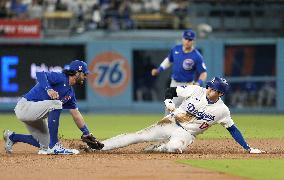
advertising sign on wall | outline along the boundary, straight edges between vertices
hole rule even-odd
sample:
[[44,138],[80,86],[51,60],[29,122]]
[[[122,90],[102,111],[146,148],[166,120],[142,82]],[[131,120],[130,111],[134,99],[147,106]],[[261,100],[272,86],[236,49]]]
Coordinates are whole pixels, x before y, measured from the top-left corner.
[[90,75],[89,79],[89,83],[95,92],[99,93],[100,95],[109,97],[116,96],[120,94],[125,90],[128,85],[130,79],[131,73],[130,67],[126,58],[124,58],[121,54],[114,52],[105,52],[98,54],[93,60],[90,65],[90,70],[94,73]]
[[40,38],[41,34],[41,22],[39,19],[29,20],[18,20],[4,19],[0,19],[0,35],[1,37],[10,38]]
[[[0,44],[0,102],[9,102],[13,101],[24,94],[28,92],[31,87],[36,84],[36,77],[35,75],[37,71],[53,71],[57,72],[62,71],[65,65],[67,65],[73,60],[77,59],[84,60],[84,45],[40,45],[22,44],[14,45]],[[76,99],[85,99],[85,87],[75,88],[76,94]]]

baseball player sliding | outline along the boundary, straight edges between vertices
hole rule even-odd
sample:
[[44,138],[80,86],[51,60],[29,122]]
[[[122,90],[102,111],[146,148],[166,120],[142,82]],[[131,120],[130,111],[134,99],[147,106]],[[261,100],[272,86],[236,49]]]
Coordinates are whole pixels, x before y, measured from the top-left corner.
[[90,133],[78,108],[74,90],[72,86],[77,84],[82,85],[87,77],[88,73],[87,65],[84,61],[75,60],[70,63],[69,69],[65,69],[62,73],[54,72],[37,72],[36,75],[38,83],[26,94],[19,100],[15,108],[15,113],[18,119],[24,123],[31,134],[31,135],[18,134],[9,130],[4,130],[3,136],[5,141],[5,149],[7,153],[12,153],[12,147],[15,143],[20,142],[26,143],[39,148],[38,154],[61,154],[65,155],[74,154],[78,154],[79,150],[64,148],[58,141],[58,131],[60,114],[62,109],[69,109],[76,125],[83,133],[81,139],[88,144],[91,148],[95,148],[99,149],[103,147],[103,144],[96,140],[94,136]]
[[[211,81],[207,82],[206,88],[195,85],[172,87],[167,89],[164,102],[166,107],[171,113],[163,118],[161,121],[147,128],[137,132],[128,134],[124,134],[102,141],[104,145],[103,150],[109,150],[126,146],[131,144],[150,141],[164,141],[162,143],[150,146],[144,150],[147,151],[181,153],[192,143],[193,143],[197,135],[201,134],[214,124],[220,124],[227,129],[234,139],[238,143],[248,152],[253,154],[264,153],[264,151],[250,147],[246,142],[241,133],[236,126],[231,118],[229,110],[220,97],[224,95],[229,90],[229,85],[224,78],[215,77]],[[177,109],[172,100],[175,97],[182,97],[185,99]]]

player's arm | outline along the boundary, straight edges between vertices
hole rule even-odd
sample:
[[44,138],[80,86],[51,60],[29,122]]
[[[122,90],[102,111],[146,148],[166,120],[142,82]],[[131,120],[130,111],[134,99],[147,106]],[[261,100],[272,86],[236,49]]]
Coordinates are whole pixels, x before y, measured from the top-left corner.
[[70,109],[70,114],[71,114],[74,121],[77,126],[82,132],[85,135],[91,134],[90,133],[85,123],[84,119],[82,115],[78,109]]
[[82,141],[86,143],[92,149],[100,150],[101,149],[104,147],[104,144],[100,143],[93,135],[89,130],[86,124],[82,115],[78,109],[77,108],[75,109],[70,109],[70,112],[72,116],[74,121],[78,128],[82,131],[83,135],[81,137]]
[[200,87],[192,85],[188,86],[184,86],[172,87],[167,88],[165,94],[165,98],[164,102],[166,107],[169,111],[171,111],[175,110],[175,105],[172,100],[173,100],[174,97],[188,97],[192,95],[192,93],[197,89],[195,88],[200,88]]
[[230,112],[228,108],[229,107],[225,107],[221,117],[217,122],[227,129],[236,142],[241,145],[244,149],[250,153],[255,154],[262,153],[265,152],[258,149],[252,148],[247,144],[247,143],[244,138],[242,134],[239,130],[235,125],[231,117]]
[[195,84],[201,86],[203,85],[203,82],[205,82],[207,78],[207,72],[205,71],[200,74],[198,79]]
[[227,129],[236,142],[240,144],[245,150],[252,154],[255,154],[264,153],[264,151],[254,148],[251,148],[247,143],[244,138],[242,134],[237,127],[233,124],[233,125],[227,128]]
[[36,72],[36,77],[38,82],[42,88],[46,90],[47,94],[49,95],[51,99],[58,99],[59,97],[59,96],[58,92],[54,91],[51,86],[50,84],[52,83],[56,83],[56,78],[52,76],[51,72],[49,75],[50,76],[48,79],[48,76],[46,72]]
[[206,81],[207,77],[207,68],[205,63],[204,60],[203,56],[199,53],[198,54],[197,63],[196,67],[197,65],[197,71],[199,75],[198,80],[194,83],[197,85],[202,86],[205,81]]
[[164,102],[166,107],[169,111],[174,111],[175,109],[175,105],[172,100],[173,100],[174,97],[177,97],[177,90],[176,92],[177,87],[169,87],[168,89],[167,87],[165,94],[165,98]]
[[152,69],[151,74],[153,75],[151,76],[156,76],[157,75],[171,66],[171,62],[170,62],[168,57],[166,57],[160,65],[159,68],[156,68]]

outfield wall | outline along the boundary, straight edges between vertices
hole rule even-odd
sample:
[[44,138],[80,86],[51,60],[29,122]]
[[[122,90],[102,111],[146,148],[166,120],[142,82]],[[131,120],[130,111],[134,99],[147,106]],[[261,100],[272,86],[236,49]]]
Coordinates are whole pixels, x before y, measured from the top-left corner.
[[[10,40],[4,39],[0,40],[0,46],[6,50],[0,51],[1,65],[1,82],[0,95],[1,99],[0,108],[1,111],[7,111],[12,110],[19,94],[23,94],[22,89],[28,88],[35,82],[25,79],[21,80],[25,74],[30,74],[31,68],[25,65],[31,61],[36,61],[35,66],[40,67],[40,63],[46,63],[47,68],[50,62],[53,67],[57,64],[62,67],[74,57],[84,59],[88,62],[91,72],[96,72],[98,75],[90,75],[89,82],[87,86],[80,95],[79,105],[82,110],[97,113],[103,112],[138,113],[148,112],[153,113],[159,113],[163,112],[163,106],[162,99],[167,79],[169,79],[169,72],[165,72],[165,74],[157,79],[151,79],[144,71],[151,65],[158,65],[163,59],[171,47],[180,42],[180,37],[176,36],[170,36],[163,38],[135,38],[123,37],[122,40],[116,37],[102,35],[98,38],[58,39],[24,40]],[[210,78],[214,76],[226,76],[233,84],[233,92],[237,94],[238,89],[241,89],[243,94],[250,99],[244,104],[239,103],[232,106],[233,111],[238,112],[284,112],[283,92],[284,88],[284,39],[213,39],[198,40],[196,46],[202,53],[206,62]],[[260,93],[258,90],[264,86],[264,83],[271,84],[276,91],[272,104],[263,104],[258,98]],[[4,63],[5,57],[15,56],[19,58],[10,64]],[[145,86],[154,89],[152,94],[146,91]],[[21,52],[21,47],[31,47]],[[231,103],[233,97],[230,96],[230,100],[226,99],[226,102]],[[143,61],[148,58],[146,66]],[[144,81],[149,81],[155,83],[154,85]],[[59,55],[61,48],[63,54]],[[18,46],[19,50],[13,51]],[[37,51],[37,47],[42,48]],[[267,49],[267,53],[263,52]]]

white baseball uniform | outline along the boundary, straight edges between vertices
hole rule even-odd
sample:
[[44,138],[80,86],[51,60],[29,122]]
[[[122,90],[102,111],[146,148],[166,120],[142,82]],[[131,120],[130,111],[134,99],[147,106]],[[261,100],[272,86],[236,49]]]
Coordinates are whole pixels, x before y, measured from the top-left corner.
[[164,141],[160,144],[148,147],[144,150],[150,151],[167,152],[181,152],[186,149],[188,145],[192,143],[197,135],[202,133],[211,126],[218,123],[226,128],[231,127],[234,123],[231,118],[229,110],[220,97],[216,103],[210,103],[206,97],[206,89],[196,85],[190,85],[188,86],[179,86],[176,90],[178,96],[185,98],[181,105],[170,114],[166,116],[159,122],[149,127],[135,133],[123,134],[106,140],[102,142],[105,146],[102,150],[109,150],[126,146],[135,143],[153,141]]

